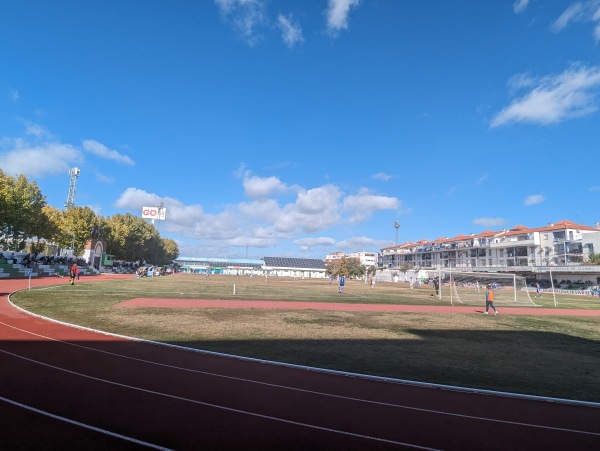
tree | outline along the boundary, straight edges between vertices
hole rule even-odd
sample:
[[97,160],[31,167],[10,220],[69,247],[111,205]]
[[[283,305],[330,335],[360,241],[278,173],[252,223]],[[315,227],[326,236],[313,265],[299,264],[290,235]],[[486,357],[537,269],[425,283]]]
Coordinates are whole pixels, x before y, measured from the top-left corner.
[[142,219],[131,214],[118,214],[106,219],[108,230],[105,235],[109,252],[116,257],[114,258],[129,261],[135,261],[140,260],[153,261],[156,257],[160,241],[159,234],[155,228]]
[[359,278],[365,275],[366,267],[360,263],[360,260],[355,258],[347,259],[343,256],[341,259],[333,263],[327,264],[326,269],[326,273],[336,276],[345,275],[343,276]]
[[41,223],[43,219],[43,209],[46,205],[46,199],[35,182],[30,183],[24,175],[19,175],[16,179],[0,172],[0,216],[0,234],[2,238],[1,245],[7,247],[11,246],[14,250],[24,250],[27,239],[39,235]]
[[346,260],[347,275],[354,278],[362,278],[366,271],[366,267],[360,263],[360,260],[356,258],[351,258]]
[[179,255],[179,249],[177,244],[174,240],[167,238],[162,238],[162,252],[160,258],[157,263],[160,264],[169,264],[173,262]]

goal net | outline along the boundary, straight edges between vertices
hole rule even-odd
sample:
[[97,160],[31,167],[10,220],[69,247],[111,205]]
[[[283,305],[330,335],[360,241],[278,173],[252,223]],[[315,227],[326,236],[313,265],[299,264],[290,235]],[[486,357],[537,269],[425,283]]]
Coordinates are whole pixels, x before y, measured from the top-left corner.
[[519,304],[528,305],[538,305],[532,300],[524,277],[513,274],[501,273],[448,272],[439,274],[441,281],[439,295],[440,300],[447,300],[452,304],[485,305],[485,292],[488,285],[491,286],[494,292],[494,304],[504,306]]

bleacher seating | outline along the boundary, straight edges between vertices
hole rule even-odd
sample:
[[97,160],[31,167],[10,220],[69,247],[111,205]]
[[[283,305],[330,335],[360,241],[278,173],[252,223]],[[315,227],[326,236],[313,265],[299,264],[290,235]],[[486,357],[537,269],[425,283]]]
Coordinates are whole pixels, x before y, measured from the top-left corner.
[[[0,250],[5,258],[0,260],[0,279],[11,278],[23,278],[52,277],[57,275],[64,276],[68,276],[69,272],[70,264],[57,263],[43,264],[39,263],[40,257],[38,256],[37,260],[32,262],[24,266],[23,261],[29,253],[19,253],[15,252],[13,257],[13,252],[5,251]],[[86,276],[99,274],[100,272],[94,268],[87,265],[83,265],[79,264],[80,272],[80,276]],[[12,258],[16,259],[16,263],[13,262]]]

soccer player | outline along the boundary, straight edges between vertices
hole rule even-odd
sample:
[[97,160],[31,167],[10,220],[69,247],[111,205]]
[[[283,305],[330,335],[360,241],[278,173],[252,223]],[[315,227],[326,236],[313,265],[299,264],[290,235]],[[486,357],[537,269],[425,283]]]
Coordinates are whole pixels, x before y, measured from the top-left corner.
[[339,288],[338,292],[341,293],[343,293],[345,282],[345,277],[344,275],[340,275],[339,278]]
[[488,315],[489,306],[490,308],[491,306],[495,313],[493,313],[497,316],[498,312],[494,305],[494,293],[492,290],[492,285],[488,285],[485,293],[486,307],[484,314]]
[[70,269],[70,278],[69,283],[70,285],[74,285],[75,281],[74,283],[77,273],[78,269],[75,262],[73,264]]

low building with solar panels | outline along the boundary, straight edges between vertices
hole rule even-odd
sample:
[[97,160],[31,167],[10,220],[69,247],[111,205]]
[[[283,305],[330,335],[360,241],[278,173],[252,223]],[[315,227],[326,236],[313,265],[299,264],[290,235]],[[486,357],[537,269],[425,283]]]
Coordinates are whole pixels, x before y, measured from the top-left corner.
[[179,266],[183,272],[202,274],[249,275],[261,275],[272,277],[315,278],[326,278],[326,268],[324,260],[314,259],[277,257],[265,257],[259,260],[249,259],[236,259],[193,257],[180,256],[175,261]]
[[264,270],[266,275],[279,277],[312,278],[325,278],[327,273],[324,260],[314,259],[275,257],[264,257]]

